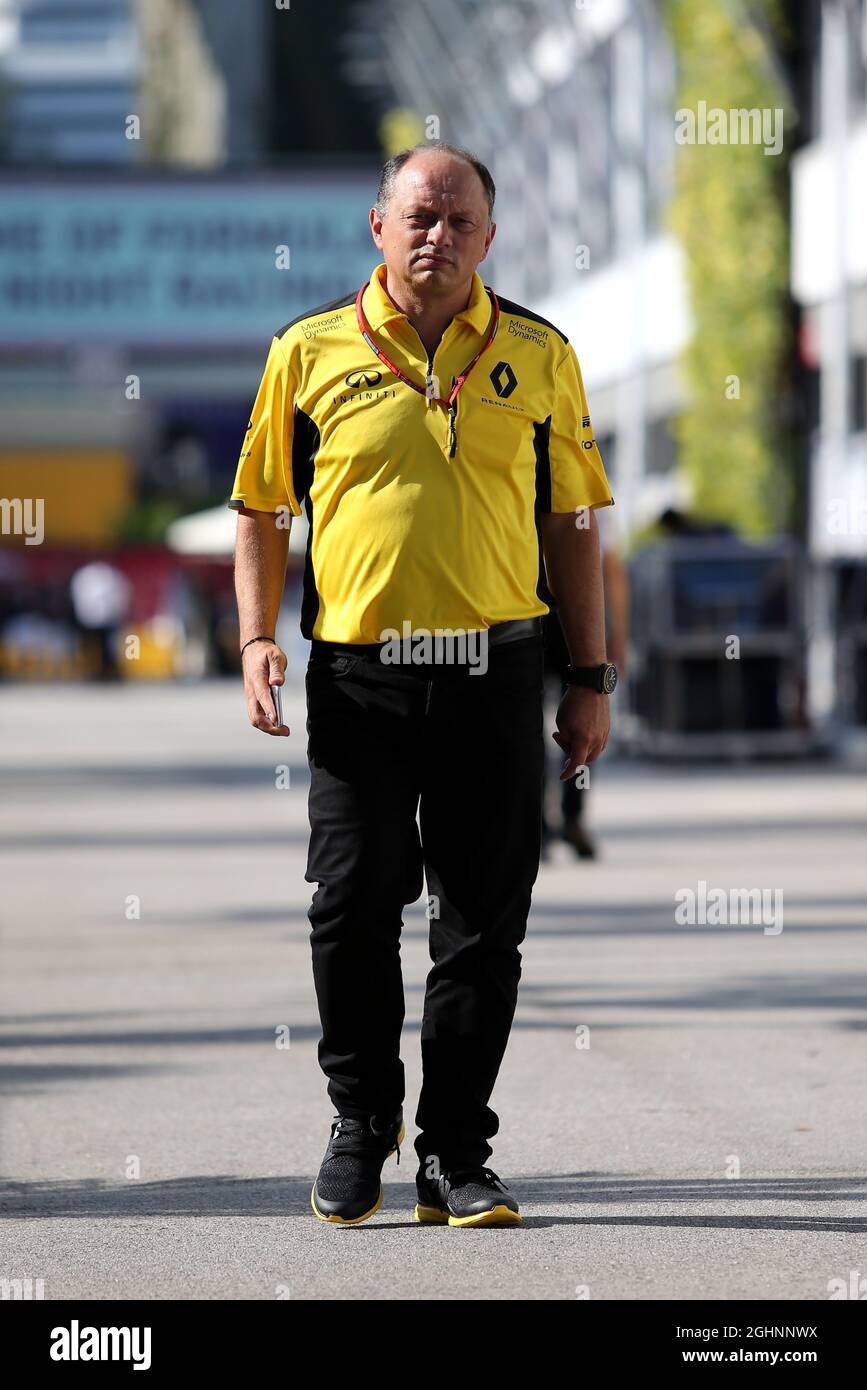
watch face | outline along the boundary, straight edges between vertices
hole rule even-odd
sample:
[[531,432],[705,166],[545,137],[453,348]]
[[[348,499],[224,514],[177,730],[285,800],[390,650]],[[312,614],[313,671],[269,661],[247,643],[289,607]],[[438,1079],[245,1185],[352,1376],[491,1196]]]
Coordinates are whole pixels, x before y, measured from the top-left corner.
[[604,693],[609,694],[613,692],[617,684],[617,671],[616,666],[612,663],[607,663],[603,669],[602,684]]

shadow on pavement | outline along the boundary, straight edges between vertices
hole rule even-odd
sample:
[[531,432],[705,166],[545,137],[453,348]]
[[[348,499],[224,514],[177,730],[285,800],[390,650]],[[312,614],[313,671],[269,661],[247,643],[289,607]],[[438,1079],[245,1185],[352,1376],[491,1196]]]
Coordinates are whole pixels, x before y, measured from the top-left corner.
[[[660,1179],[590,1173],[509,1178],[507,1188],[519,1198],[527,1227],[561,1224],[704,1228],[862,1234],[867,1233],[867,1216],[759,1213],[651,1213],[622,1210],[627,1207],[718,1203],[730,1206],[751,1203],[861,1203],[867,1200],[867,1179],[791,1177],[728,1180],[697,1178]],[[5,1219],[32,1220],[71,1218],[99,1219],[153,1216],[302,1217],[311,1219],[310,1194],[313,1176],[258,1178],[202,1175],[147,1183],[106,1184],[95,1180],[20,1182],[0,1184],[0,1216]],[[405,1213],[411,1217],[416,1197],[414,1182],[386,1183],[384,1207],[371,1221],[353,1229],[369,1229],[396,1224],[387,1217]],[[560,1215],[555,1208],[580,1205],[622,1209],[610,1214]]]

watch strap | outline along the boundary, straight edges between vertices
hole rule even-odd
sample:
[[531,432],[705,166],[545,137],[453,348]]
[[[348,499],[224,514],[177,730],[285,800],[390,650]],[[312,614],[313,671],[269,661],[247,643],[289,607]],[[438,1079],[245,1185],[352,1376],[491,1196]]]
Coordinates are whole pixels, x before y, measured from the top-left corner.
[[610,693],[615,688],[617,681],[617,671],[613,663],[606,662],[596,666],[577,666],[569,664],[566,668],[565,677],[568,684],[579,687],[592,689],[600,693]]

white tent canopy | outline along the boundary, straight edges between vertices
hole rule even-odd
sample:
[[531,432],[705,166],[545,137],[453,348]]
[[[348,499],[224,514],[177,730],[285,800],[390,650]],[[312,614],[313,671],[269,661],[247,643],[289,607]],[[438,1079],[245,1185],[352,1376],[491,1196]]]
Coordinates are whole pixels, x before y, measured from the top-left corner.
[[[226,506],[218,506],[177,519],[168,526],[166,534],[166,544],[176,553],[185,555],[216,557],[231,556],[234,551],[236,528],[236,517],[234,512]],[[290,553],[304,555],[308,530],[306,518],[303,514],[299,517],[293,517],[290,531],[289,548]]]

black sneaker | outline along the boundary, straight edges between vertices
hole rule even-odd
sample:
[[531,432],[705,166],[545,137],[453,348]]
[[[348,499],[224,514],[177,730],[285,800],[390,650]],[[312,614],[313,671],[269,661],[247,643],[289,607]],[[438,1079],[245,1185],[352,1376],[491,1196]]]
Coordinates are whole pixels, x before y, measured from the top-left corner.
[[335,1116],[327,1149],[311,1194],[311,1205],[318,1218],[338,1224],[356,1224],[372,1216],[381,1206],[383,1198],[381,1171],[386,1158],[396,1150],[398,1163],[405,1132],[402,1108],[395,1118],[379,1128],[373,1116],[366,1120],[352,1117]]
[[501,1226],[523,1224],[516,1200],[506,1194],[506,1187],[491,1169],[483,1167],[452,1170],[442,1174],[437,1180],[427,1179],[421,1170],[416,1180],[419,1201],[415,1209],[415,1221],[430,1224],[447,1224],[451,1226]]

